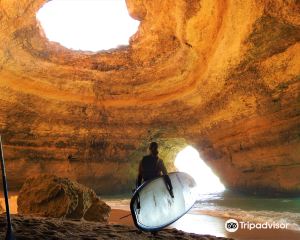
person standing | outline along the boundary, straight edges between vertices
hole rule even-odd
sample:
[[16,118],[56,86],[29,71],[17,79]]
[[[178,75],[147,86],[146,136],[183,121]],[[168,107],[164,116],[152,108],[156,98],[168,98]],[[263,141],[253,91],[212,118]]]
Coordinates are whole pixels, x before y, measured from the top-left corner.
[[172,184],[170,178],[169,178],[167,170],[163,162],[158,156],[158,144],[155,142],[151,142],[150,147],[149,145],[150,154],[143,157],[139,164],[138,175],[136,182],[136,186],[137,188],[141,185],[143,181],[149,181],[157,177],[163,176],[168,190],[172,198],[174,198]]

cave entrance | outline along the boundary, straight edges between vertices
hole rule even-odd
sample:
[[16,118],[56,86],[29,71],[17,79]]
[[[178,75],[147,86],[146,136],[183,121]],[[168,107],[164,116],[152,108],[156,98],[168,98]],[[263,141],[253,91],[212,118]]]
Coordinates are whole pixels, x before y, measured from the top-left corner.
[[80,50],[96,52],[102,50],[106,50],[129,44],[129,39],[137,30],[139,25],[139,21],[135,20],[129,16],[125,0],[53,0],[43,5],[43,7],[37,12],[36,16],[48,40],[60,43],[64,47],[74,50]]
[[210,168],[200,157],[199,153],[196,149],[191,146],[188,146],[178,153],[176,157],[174,165],[178,171],[186,172],[194,178],[197,184],[198,192],[201,194],[214,193],[224,191],[225,189],[224,185],[220,181],[219,179],[213,172]]

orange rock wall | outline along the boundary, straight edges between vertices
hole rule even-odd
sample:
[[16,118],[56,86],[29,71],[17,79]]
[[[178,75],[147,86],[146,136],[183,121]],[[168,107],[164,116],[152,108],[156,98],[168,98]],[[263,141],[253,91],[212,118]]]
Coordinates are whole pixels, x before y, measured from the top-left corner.
[[96,53],[73,51],[63,48],[59,44],[47,41],[34,15],[45,1],[11,0],[1,0],[0,5],[0,131],[5,142],[4,149],[7,162],[7,171],[12,188],[19,188],[26,177],[44,173],[51,173],[72,178],[90,186],[100,192],[120,192],[130,188],[135,176],[137,163],[145,152],[149,141],[156,140],[162,144],[161,152],[170,169],[176,153],[187,144],[191,144],[199,150],[201,156],[213,169],[228,188],[249,192],[300,193],[300,13],[300,1],[268,0],[164,0],[127,0],[128,9],[131,16],[141,21],[138,32],[131,38],[130,46],[114,50]]

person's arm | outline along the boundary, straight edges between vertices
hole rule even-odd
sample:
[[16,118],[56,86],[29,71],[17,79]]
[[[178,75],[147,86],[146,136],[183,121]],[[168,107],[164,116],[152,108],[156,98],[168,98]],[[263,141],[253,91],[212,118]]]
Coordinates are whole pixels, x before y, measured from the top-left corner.
[[160,169],[163,174],[164,175],[168,175],[167,169],[166,168],[162,160],[160,159],[159,161],[160,165]]
[[160,160],[160,168],[163,174],[165,182],[167,186],[169,192],[172,198],[174,198],[173,191],[173,189],[171,181],[168,175],[168,174],[167,170],[162,160]]

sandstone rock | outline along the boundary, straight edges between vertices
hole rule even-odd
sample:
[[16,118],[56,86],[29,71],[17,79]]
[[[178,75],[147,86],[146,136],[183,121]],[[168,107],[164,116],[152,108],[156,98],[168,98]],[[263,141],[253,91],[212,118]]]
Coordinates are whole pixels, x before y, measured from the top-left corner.
[[0,214],[1,214],[5,211],[1,204],[0,205]]
[[138,32],[130,39],[130,46],[93,54],[79,51],[72,51],[46,39],[36,20],[35,14],[47,0],[7,0],[0,3],[0,127],[3,139],[11,190],[18,190],[26,178],[45,173],[55,174],[73,179],[102,193],[129,192],[136,176],[137,163],[145,153],[150,139],[167,144],[160,151],[169,152],[164,159],[170,167],[174,161],[174,156],[182,146],[180,139],[197,148],[204,160],[230,189],[251,192],[276,192],[300,194],[300,105],[299,101],[300,77],[300,5],[298,0],[233,0],[229,1],[211,0],[126,0],[130,15],[141,21]]
[[109,221],[108,220],[109,214],[102,214],[110,211],[110,207],[102,201],[99,199],[95,199],[92,204],[85,213],[84,215],[84,219],[88,221],[105,222]]
[[[111,208],[98,198],[93,190],[66,178],[62,178],[52,175],[40,175],[42,176],[27,179],[19,193],[18,202],[18,211],[20,214],[40,216],[46,217],[63,218],[79,219],[83,218],[89,221],[94,221],[107,222]],[[87,213],[87,219],[85,216]]]

